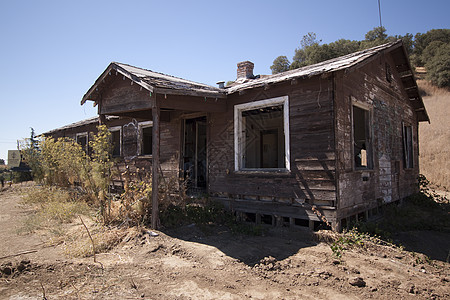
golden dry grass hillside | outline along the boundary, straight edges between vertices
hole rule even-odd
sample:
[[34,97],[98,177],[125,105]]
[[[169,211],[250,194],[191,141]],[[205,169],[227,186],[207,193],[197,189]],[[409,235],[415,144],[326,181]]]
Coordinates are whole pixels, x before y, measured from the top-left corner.
[[417,82],[420,90],[422,91],[424,103],[430,118],[430,123],[420,123],[419,128],[420,164],[420,172],[426,176],[430,180],[433,185],[439,189],[450,191],[450,91],[447,89],[442,89],[434,86],[429,82],[425,80],[418,80]]

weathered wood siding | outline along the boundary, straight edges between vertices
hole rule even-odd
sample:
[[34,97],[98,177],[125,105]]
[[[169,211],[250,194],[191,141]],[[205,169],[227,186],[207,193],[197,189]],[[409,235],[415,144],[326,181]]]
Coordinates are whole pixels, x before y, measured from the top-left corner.
[[108,75],[107,81],[110,88],[103,89],[103,93],[101,97],[99,112],[101,114],[108,114],[113,115],[117,113],[122,113],[132,111],[151,109],[151,98],[149,92],[137,85],[136,84],[132,85],[132,81],[125,77],[120,75],[113,75]]
[[[181,139],[181,119],[173,112],[174,118],[171,113],[170,121],[162,121],[160,124],[160,148],[162,149],[160,153],[160,162],[161,172],[166,180],[170,177],[178,177],[179,167],[180,151],[181,147],[180,143]],[[136,173],[139,169],[141,173],[151,173],[152,163],[152,157],[147,155],[143,156],[136,152],[130,152],[138,150],[133,143],[137,143],[138,134],[137,129],[133,124],[137,122],[136,120],[131,120],[130,122],[122,125],[123,141],[130,141],[127,143],[132,145],[123,144],[124,150],[124,155],[118,159],[116,166],[118,173],[122,173],[127,170],[132,173]],[[150,121],[151,119],[151,111],[150,113]],[[127,128],[129,130],[123,130]]]
[[[229,96],[227,112],[219,114],[211,113],[209,118],[210,132],[210,140],[208,152],[209,162],[209,192],[214,195],[262,201],[266,200],[293,204],[305,202],[318,205],[334,206],[336,199],[336,191],[334,131],[332,91],[332,78],[324,78],[314,77],[296,82],[287,82],[266,89],[262,88],[252,90],[240,95],[236,93]],[[263,172],[234,172],[234,105],[282,96],[289,96],[290,156],[291,171],[287,173]]]
[[[418,157],[417,120],[401,82],[393,61],[389,55],[378,57],[367,64],[346,73],[342,71],[335,74],[336,98],[336,109],[337,171],[339,184],[338,189],[338,217],[343,218],[357,214],[386,203],[398,200],[411,194],[416,191],[416,180],[418,173]],[[370,108],[371,118],[372,150],[373,168],[369,170],[355,170],[353,163],[352,125],[351,114],[353,100],[365,104]],[[402,121],[413,127],[414,168],[408,169],[403,167]],[[392,76],[391,83],[386,78],[386,64],[390,65]]]

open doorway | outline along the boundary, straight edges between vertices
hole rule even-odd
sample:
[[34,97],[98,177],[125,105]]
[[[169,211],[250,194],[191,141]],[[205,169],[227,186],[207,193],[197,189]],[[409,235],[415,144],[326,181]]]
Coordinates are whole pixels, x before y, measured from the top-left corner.
[[183,164],[184,178],[186,182],[188,195],[198,195],[206,192],[207,188],[207,146],[206,121],[206,117],[197,117],[199,118],[184,119],[184,125],[183,158]]

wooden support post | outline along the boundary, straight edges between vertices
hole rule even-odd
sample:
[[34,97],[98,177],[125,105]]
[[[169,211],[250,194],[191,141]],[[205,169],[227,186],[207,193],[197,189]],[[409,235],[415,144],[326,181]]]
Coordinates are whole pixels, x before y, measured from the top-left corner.
[[152,118],[153,122],[152,133],[152,216],[151,223],[153,229],[157,229],[159,224],[158,194],[159,190],[159,177],[160,155],[160,109],[156,102],[156,94],[152,106]]
[[313,231],[314,231],[314,221],[313,220],[309,220],[309,229]]
[[257,213],[255,215],[255,223],[258,225],[262,224],[261,223],[261,214]]
[[105,125],[106,123],[106,116],[102,114],[99,114],[99,125]]
[[289,219],[290,226],[295,226],[295,218],[291,217]]

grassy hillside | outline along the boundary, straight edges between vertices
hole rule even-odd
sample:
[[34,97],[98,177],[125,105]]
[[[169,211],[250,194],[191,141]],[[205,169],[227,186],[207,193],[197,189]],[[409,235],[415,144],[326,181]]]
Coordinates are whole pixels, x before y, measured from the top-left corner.
[[420,123],[419,128],[420,164],[420,172],[426,176],[431,182],[435,186],[440,189],[450,190],[450,91],[446,89],[437,88],[429,82],[425,80],[418,80],[417,82],[419,87],[423,93],[423,99],[430,118],[430,124],[426,123]]

